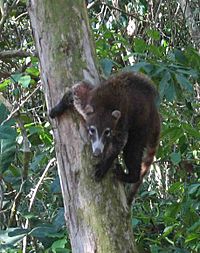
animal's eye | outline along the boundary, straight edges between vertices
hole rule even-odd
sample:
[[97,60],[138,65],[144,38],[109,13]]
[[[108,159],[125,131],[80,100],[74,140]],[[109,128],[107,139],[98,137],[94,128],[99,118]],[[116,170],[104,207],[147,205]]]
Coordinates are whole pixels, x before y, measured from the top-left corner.
[[95,134],[96,130],[94,126],[90,126],[88,129],[89,133],[91,136]]
[[108,127],[104,132],[105,136],[110,136],[111,135],[111,131]]

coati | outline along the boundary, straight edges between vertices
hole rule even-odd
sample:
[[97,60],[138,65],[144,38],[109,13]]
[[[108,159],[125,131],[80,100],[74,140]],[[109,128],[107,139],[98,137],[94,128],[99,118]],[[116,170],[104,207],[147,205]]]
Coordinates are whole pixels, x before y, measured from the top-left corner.
[[54,118],[60,115],[66,110],[73,107],[82,115],[85,121],[91,143],[94,156],[100,157],[100,162],[96,165],[95,172],[95,177],[96,181],[101,180],[122,150],[123,159],[128,172],[126,174],[118,164],[115,173],[118,179],[124,182],[131,183],[136,183],[133,192],[137,190],[142,181],[143,176],[146,174],[153,160],[159,139],[160,127],[160,119],[156,104],[158,100],[158,94],[151,81],[145,76],[139,73],[127,72],[123,72],[102,82],[97,88],[88,82],[83,81],[75,85],[66,93],[62,99],[50,112],[50,117]]

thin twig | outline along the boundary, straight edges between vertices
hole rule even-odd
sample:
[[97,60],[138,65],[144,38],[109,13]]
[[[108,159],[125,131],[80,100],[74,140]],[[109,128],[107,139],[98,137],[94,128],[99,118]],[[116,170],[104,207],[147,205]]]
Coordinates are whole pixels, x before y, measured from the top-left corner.
[[28,211],[30,212],[32,208],[34,200],[35,200],[35,197],[39,188],[42,183],[42,180],[43,182],[45,176],[52,164],[52,163],[56,161],[56,158],[55,157],[51,159],[48,163],[38,182],[33,191],[32,197],[31,197],[29,206]]
[[99,3],[99,0],[94,0],[93,2],[88,4],[87,7],[87,9],[89,9],[93,7],[98,1]]
[[21,104],[13,111],[10,113],[10,115],[0,124],[2,125],[12,118],[13,116],[14,118],[16,114],[20,109],[29,99],[41,86],[40,83],[34,90],[32,93],[27,96],[25,100],[23,100]]
[[4,25],[4,24],[10,13],[12,9],[16,7],[16,6],[19,2],[21,0],[15,0],[9,8],[7,5],[7,8],[3,14],[3,15],[0,21],[0,34],[2,29]]
[[[36,186],[33,191],[32,196],[30,200],[28,211],[29,212],[31,211],[36,195],[39,188],[42,183],[43,179],[44,181],[45,176],[47,173],[53,162],[57,161],[56,160],[55,158],[52,158],[47,165],[38,182]],[[23,247],[22,252],[25,253],[26,253],[27,241],[27,237],[26,235],[23,239]],[[29,225],[29,221],[27,218],[24,226],[24,229],[27,229]]]
[[111,9],[113,9],[125,14],[126,15],[134,18],[138,20],[138,21],[149,22],[147,21],[142,19],[142,16],[140,17],[132,13],[129,13],[119,8],[106,3],[107,2],[102,2],[102,4],[110,8]]

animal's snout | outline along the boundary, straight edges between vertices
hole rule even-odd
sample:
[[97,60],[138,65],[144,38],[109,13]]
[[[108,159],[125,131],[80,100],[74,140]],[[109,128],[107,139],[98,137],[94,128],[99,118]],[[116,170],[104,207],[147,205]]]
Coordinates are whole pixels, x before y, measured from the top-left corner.
[[98,157],[102,155],[101,149],[100,148],[96,148],[93,152],[93,155],[96,157]]

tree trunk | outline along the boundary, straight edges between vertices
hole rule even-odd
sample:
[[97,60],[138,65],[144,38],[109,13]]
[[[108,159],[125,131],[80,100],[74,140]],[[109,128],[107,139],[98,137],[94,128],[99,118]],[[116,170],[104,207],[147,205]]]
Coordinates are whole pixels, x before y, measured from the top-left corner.
[[197,49],[200,51],[200,26],[198,25],[200,21],[199,18],[200,18],[199,13],[197,10],[199,9],[199,2],[197,1],[179,0],[179,2],[181,6],[182,11],[185,17],[186,23],[188,26],[191,37]]
[[[69,232],[73,253],[132,253],[137,252],[134,245],[133,235],[131,227],[130,210],[127,204],[124,188],[118,181],[114,179],[111,172],[99,183],[95,182],[92,176],[94,172],[93,167],[94,162],[91,155],[86,132],[83,126],[80,116],[75,112],[68,112],[59,118],[52,121],[58,165],[58,169],[61,185],[65,210],[65,216]],[[99,82],[99,77],[96,65],[95,53],[91,36],[88,24],[88,20],[84,1],[76,0],[72,1],[68,0],[52,1],[54,0],[29,0],[29,12],[31,20],[33,32],[40,60],[41,70],[41,76],[45,92],[46,101],[48,109],[52,108],[60,100],[66,89],[76,82],[85,79],[97,85]]]

